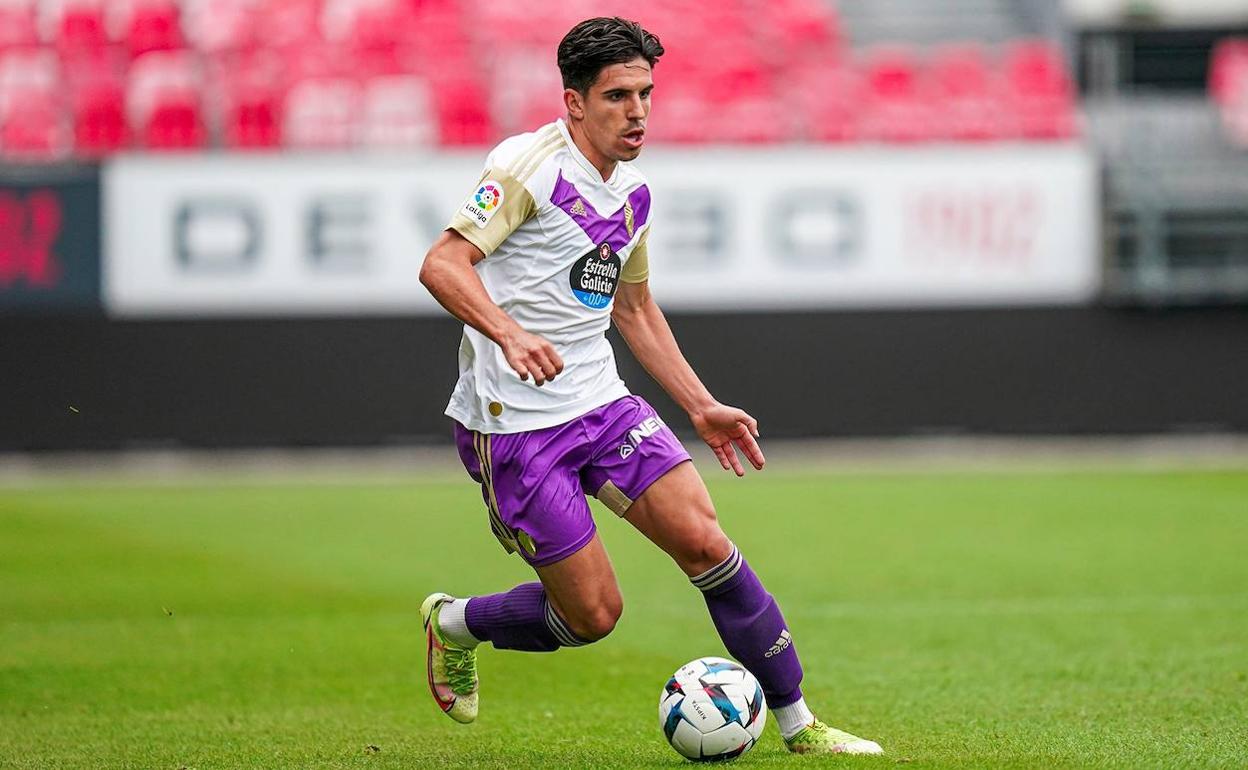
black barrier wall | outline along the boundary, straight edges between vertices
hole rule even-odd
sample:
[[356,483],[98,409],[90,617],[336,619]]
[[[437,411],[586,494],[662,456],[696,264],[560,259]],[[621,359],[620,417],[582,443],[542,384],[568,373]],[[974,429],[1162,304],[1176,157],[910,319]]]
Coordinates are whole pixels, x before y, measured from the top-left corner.
[[[688,356],[718,397],[753,412],[765,437],[893,435],[941,432],[1017,433],[1130,433],[1201,430],[1248,431],[1248,309],[1223,308],[1164,312],[1083,308],[1065,309],[673,316],[672,325]],[[448,423],[441,413],[454,380],[459,326],[447,318],[162,321],[124,322],[97,318],[10,318],[0,318],[0,450],[167,446],[352,445],[449,439]],[[616,347],[624,380],[654,403],[677,430],[687,425],[672,403],[660,394],[617,339]]]
[[101,252],[100,171],[94,167],[7,167],[0,167],[0,314],[98,311],[100,304],[100,256]]

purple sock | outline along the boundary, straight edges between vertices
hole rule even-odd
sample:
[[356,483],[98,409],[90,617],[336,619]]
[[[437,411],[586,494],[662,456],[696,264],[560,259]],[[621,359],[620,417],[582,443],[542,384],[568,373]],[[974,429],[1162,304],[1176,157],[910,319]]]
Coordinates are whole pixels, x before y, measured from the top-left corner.
[[792,639],[778,605],[734,546],[730,555],[717,566],[691,579],[692,583],[702,591],[714,624],[730,654],[757,678],[766,696],[768,707],[773,709],[792,704],[802,697],[800,686],[803,673]]
[[532,582],[519,585],[507,592],[470,598],[465,608],[465,621],[471,634],[479,640],[491,642],[495,648],[542,652],[554,651],[562,646],[580,646],[589,643],[574,634],[548,601],[541,582]]

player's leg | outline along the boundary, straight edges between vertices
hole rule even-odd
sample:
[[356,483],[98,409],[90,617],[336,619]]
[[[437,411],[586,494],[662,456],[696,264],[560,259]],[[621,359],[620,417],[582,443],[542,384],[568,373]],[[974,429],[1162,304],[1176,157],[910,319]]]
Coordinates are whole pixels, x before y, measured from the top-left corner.
[[675,467],[648,487],[625,512],[626,520],[669,555],[702,593],[715,626],[730,653],[759,679],[771,710],[776,711],[801,702],[802,668],[786,622],[778,605],[740,553],[723,532],[703,481],[690,461]]
[[601,415],[595,456],[583,478],[584,486],[666,552],[702,592],[714,624],[729,652],[757,677],[791,750],[878,751],[878,745],[826,727],[816,720],[804,703],[801,690],[802,668],[787,625],[778,604],[721,529],[708,492],[680,442],[643,399],[632,397],[614,403]]
[[456,600],[443,607],[439,619],[440,629],[455,643],[469,648],[486,641],[496,648],[546,653],[562,647],[584,645],[607,636],[613,629],[622,611],[622,599],[608,556],[598,536],[594,535],[584,547],[560,561],[535,568],[540,581],[521,584],[505,592]]
[[789,749],[799,752],[880,753],[878,744],[831,727],[816,719],[805,703],[800,687],[802,668],[788,626],[775,599],[720,528],[710,496],[692,463],[687,462],[673,468],[643,491],[624,514],[624,518],[669,555],[702,593],[715,626],[728,651],[757,677]]
[[586,644],[609,634],[621,612],[621,600],[610,562],[596,534],[590,512],[579,483],[578,466],[587,455],[578,426],[563,426],[522,434],[491,436],[474,433],[457,426],[457,443],[468,474],[480,482],[492,530],[506,550],[519,553],[537,572],[542,582],[528,582],[499,593],[459,599],[439,592],[427,598],[421,608],[426,630],[429,686],[440,707],[457,721],[472,722],[477,712],[476,646],[485,641],[497,648],[541,652]]

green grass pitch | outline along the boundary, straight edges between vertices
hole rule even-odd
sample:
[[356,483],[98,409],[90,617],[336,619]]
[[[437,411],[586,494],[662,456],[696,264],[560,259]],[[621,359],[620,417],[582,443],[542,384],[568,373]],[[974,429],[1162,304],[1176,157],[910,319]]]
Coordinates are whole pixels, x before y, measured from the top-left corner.
[[[427,592],[478,593],[504,589],[530,575],[492,541],[476,488],[465,482],[126,487],[69,486],[0,490],[0,768],[617,768],[686,766],[664,742],[657,724],[657,696],[668,674],[689,658],[724,653],[698,595],[668,559],[601,507],[595,513],[625,593],[625,615],[613,636],[593,646],[546,655],[482,650],[482,716],[473,726],[457,726],[437,711],[424,688],[418,605]],[[771,720],[759,746],[736,764],[751,767],[1056,767],[1243,767],[1248,765],[1248,472],[915,473],[716,476],[711,485],[725,527],[781,602],[805,665],[807,699],[827,721],[881,742],[885,757],[817,759],[787,755]]]

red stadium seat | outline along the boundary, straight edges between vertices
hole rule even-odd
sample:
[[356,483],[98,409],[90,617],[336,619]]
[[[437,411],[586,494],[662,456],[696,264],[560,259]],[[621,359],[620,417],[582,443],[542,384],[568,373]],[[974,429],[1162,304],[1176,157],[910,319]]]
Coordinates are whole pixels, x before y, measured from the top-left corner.
[[250,150],[279,148],[282,142],[282,101],[280,93],[275,90],[253,90],[235,93],[228,102],[224,123],[224,141],[227,148]]
[[284,109],[283,135],[286,146],[294,148],[343,149],[354,146],[358,139],[360,124],[361,96],[360,88],[354,80],[345,78],[308,78],[295,84],[287,94]]
[[63,59],[94,59],[102,56],[109,43],[104,7],[100,4],[78,2],[65,7],[56,23],[56,46]]
[[192,91],[162,93],[156,102],[142,127],[142,142],[145,147],[152,150],[170,151],[204,149],[207,145],[207,136],[201,106],[197,93]]
[[214,68],[211,77],[214,87],[216,110],[221,116],[223,142],[226,147],[241,149],[270,149],[280,147],[282,142],[282,124],[285,94],[285,74],[281,58],[266,50],[235,51],[221,58],[220,66]]
[[697,90],[674,81],[663,91],[656,90],[654,109],[647,126],[647,140],[659,143],[698,143],[710,140],[710,124],[716,117],[713,109]]
[[1210,94],[1214,101],[1220,104],[1226,104],[1231,101],[1238,83],[1248,77],[1248,38],[1227,38],[1218,42],[1214,47],[1211,55],[1208,78],[1208,86]]
[[897,142],[914,142],[934,138],[938,133],[933,124],[930,103],[922,87],[919,65],[910,49],[898,46],[882,46],[870,51],[863,69],[863,96],[860,137],[870,140]]
[[61,79],[59,62],[53,49],[36,47],[27,47],[0,52],[0,96],[19,89],[27,91],[53,91],[59,86]]
[[125,40],[132,57],[138,57],[147,52],[177,50],[184,46],[178,4],[166,0],[141,0],[131,11],[126,31]]
[[713,130],[708,133],[712,141],[746,144],[768,144],[780,142],[791,138],[793,128],[784,121],[785,110],[770,97],[745,100],[737,100],[724,105],[722,110],[716,110]]
[[1233,38],[1220,41],[1214,50],[1210,64],[1209,83],[1210,94],[1219,111],[1221,122],[1227,139],[1237,146],[1248,147],[1248,38]]
[[782,60],[798,62],[826,56],[837,52],[841,45],[841,33],[834,6],[824,0],[772,0],[759,7],[764,30],[770,30],[770,35]]
[[417,42],[412,15],[393,6],[363,7],[353,17],[346,40],[347,55],[351,58],[355,71],[365,78],[374,76],[408,74],[413,72]]
[[37,27],[36,7],[33,2],[16,2],[0,3],[0,52],[11,48],[35,46],[40,43]]
[[1003,138],[1012,134],[1007,124],[1009,117],[1003,113],[1002,91],[999,78],[992,72],[986,52],[977,43],[946,45],[933,53],[927,72],[934,105],[934,118],[938,121],[941,137],[957,140],[987,140]]
[[282,50],[292,46],[301,47],[321,40],[319,0],[267,0],[255,6],[255,38],[264,45],[277,50]]
[[256,0],[203,0],[186,9],[185,27],[191,45],[207,54],[217,56],[252,51],[263,45],[269,45],[258,35],[257,24],[260,14]]
[[31,90],[5,93],[0,109],[0,146],[6,159],[21,161],[54,161],[65,157],[70,148],[67,126],[59,95],[56,91]]
[[863,100],[862,80],[857,70],[832,62],[828,62],[792,75],[786,82],[790,85],[789,101],[799,107],[790,112],[800,122],[795,131],[796,136],[819,142],[838,143],[853,141],[859,139],[859,118]]
[[428,147],[436,143],[438,136],[437,117],[428,83],[422,78],[408,75],[393,75],[374,78],[365,84],[363,116],[362,143],[370,148],[386,148],[409,149]]
[[118,81],[100,80],[84,84],[75,96],[73,108],[74,126],[74,143],[78,155],[90,158],[97,158],[125,148],[130,142],[124,107],[124,91]]
[[[484,87],[476,80],[466,76],[453,74],[449,77],[444,73],[436,73],[432,76],[435,106],[438,118],[441,144],[452,146],[485,144],[496,137]],[[451,67],[450,72],[454,73],[455,69]]]
[[1022,136],[1031,139],[1061,139],[1075,135],[1073,92],[1062,51],[1048,40],[1025,40],[1010,44],[1005,54],[1004,69],[1010,102]]
[[126,97],[127,119],[137,134],[141,145],[152,149],[165,150],[192,149],[207,146],[207,135],[200,97],[201,83],[198,60],[189,51],[151,51],[140,56],[131,67]]

